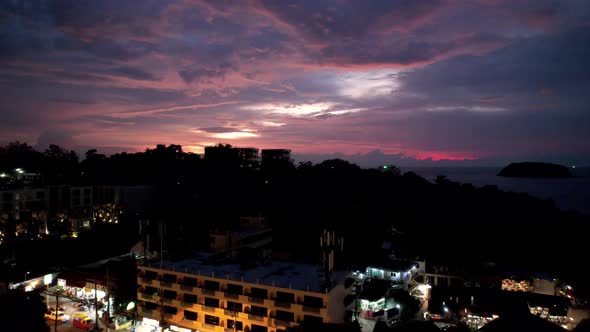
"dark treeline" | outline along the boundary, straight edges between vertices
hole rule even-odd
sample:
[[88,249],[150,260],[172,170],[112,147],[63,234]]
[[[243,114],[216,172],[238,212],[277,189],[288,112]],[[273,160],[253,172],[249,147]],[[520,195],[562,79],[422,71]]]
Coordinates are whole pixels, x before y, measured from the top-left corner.
[[580,269],[580,256],[586,252],[586,231],[590,222],[585,215],[558,210],[550,200],[539,200],[528,195],[504,192],[493,186],[477,188],[471,185],[452,182],[441,176],[433,184],[411,172],[401,175],[376,169],[363,169],[344,160],[327,160],[318,164],[307,162],[298,164],[278,163],[268,167],[242,167],[235,159],[209,161],[194,154],[183,152],[180,145],[158,146],[140,153],[124,153],[106,156],[94,150],[88,151],[82,161],[72,152],[53,145],[46,152],[38,152],[26,144],[12,143],[0,148],[0,172],[19,167],[42,174],[46,183],[123,184],[150,184],[156,186],[158,197],[154,205],[146,208],[144,218],[165,221],[167,226],[167,247],[172,255],[179,257],[193,249],[205,248],[208,242],[207,228],[237,223],[239,215],[265,215],[273,226],[273,246],[276,251],[289,251],[293,258],[317,262],[320,258],[319,237],[323,229],[330,228],[344,238],[344,251],[339,262],[348,264],[372,258],[378,259],[384,252],[381,246],[385,240],[393,243],[394,253],[399,256],[413,258],[419,257],[448,266],[459,265],[463,268],[471,263],[493,262],[507,266],[518,266],[534,271],[555,273],[566,278],[588,279]]

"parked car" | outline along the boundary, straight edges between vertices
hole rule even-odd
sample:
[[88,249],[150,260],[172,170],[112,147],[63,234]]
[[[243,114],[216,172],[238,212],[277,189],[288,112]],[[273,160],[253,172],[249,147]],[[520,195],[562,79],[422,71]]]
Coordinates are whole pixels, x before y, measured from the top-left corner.
[[55,312],[57,311],[50,311],[46,313],[45,314],[45,319],[56,320],[59,322],[65,322],[70,320],[70,316],[61,311]]

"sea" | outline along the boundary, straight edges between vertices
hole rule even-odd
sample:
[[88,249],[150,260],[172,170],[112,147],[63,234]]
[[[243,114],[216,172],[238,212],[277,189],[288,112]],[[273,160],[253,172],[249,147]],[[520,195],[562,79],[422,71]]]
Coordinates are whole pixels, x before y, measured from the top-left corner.
[[590,216],[590,167],[584,167],[570,168],[570,172],[575,176],[571,178],[560,178],[556,179],[548,178],[514,178],[497,176],[502,167],[409,167],[400,169],[404,172],[412,171],[433,183],[438,175],[444,175],[450,180],[463,183],[469,183],[477,187],[481,187],[487,185],[495,185],[501,190],[505,191],[527,193],[535,197],[545,199],[551,198],[557,207],[563,210],[574,210]]

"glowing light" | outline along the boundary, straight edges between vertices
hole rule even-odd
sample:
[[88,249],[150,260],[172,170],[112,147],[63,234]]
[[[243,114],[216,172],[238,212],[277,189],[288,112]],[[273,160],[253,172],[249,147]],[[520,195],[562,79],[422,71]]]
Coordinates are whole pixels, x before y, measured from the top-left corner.
[[393,70],[381,70],[373,70],[348,73],[343,76],[337,77],[337,84],[339,88],[339,94],[349,97],[355,98],[372,97],[389,94],[396,90],[400,85],[395,76],[400,72]]
[[3,178],[7,176],[7,174],[5,173],[0,173],[0,178]]
[[270,121],[262,121],[258,123],[260,124],[260,125],[268,127],[280,127],[285,125],[285,123],[276,122]]
[[127,306],[126,305],[126,310],[131,310],[135,308],[135,303],[133,302],[129,302]]
[[235,131],[237,132],[218,133],[214,133],[210,135],[210,136],[214,138],[225,139],[236,139],[247,138],[258,137],[259,135],[255,133],[251,132],[239,131]]
[[51,274],[47,274],[46,276],[45,274],[43,281],[44,279],[44,285],[48,285],[52,283],[53,279],[52,280],[52,276]]
[[325,102],[327,103],[319,103],[297,104],[262,104],[252,105],[244,107],[244,109],[251,110],[260,111],[264,111],[268,113],[285,114],[295,116],[317,115],[329,110],[337,104],[331,103]]
[[431,112],[453,112],[457,111],[470,112],[500,112],[508,110],[502,107],[482,106],[461,106],[439,106],[427,108],[424,110]]

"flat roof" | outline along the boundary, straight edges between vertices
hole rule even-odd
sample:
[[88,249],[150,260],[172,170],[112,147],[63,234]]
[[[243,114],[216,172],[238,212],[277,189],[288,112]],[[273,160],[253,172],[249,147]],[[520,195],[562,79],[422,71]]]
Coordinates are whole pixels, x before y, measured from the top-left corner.
[[[207,259],[211,254],[197,254],[194,258],[187,259],[173,262],[164,260],[162,269],[172,271],[243,282],[318,293],[325,293],[323,285],[324,279],[324,273],[322,267],[318,265],[288,262],[284,261],[273,261],[266,264],[260,264],[246,268],[237,263],[219,264],[214,264],[208,263]],[[343,281],[350,272],[340,271],[333,271],[331,279],[337,282]],[[160,261],[152,261],[144,266],[160,269]]]
[[368,264],[367,267],[368,268],[384,269],[385,270],[405,272],[410,270],[414,267],[420,265],[417,263],[412,261],[393,259],[389,259],[380,261],[375,264]]

